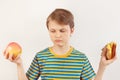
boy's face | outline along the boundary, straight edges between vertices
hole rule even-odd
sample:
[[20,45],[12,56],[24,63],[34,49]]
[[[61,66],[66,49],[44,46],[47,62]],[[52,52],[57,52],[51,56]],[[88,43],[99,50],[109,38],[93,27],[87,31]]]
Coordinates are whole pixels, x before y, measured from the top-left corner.
[[48,28],[49,34],[52,41],[55,46],[62,46],[60,47],[67,45],[69,45],[69,41],[70,37],[74,30],[75,29],[71,29],[69,25],[61,25],[59,24],[55,21],[50,21],[48,24],[49,27]]

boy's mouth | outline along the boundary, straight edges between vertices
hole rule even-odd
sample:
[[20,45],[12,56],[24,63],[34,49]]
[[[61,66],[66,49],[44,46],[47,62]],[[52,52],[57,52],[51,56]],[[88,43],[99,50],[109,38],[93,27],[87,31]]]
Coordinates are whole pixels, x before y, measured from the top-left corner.
[[55,40],[55,42],[62,42],[62,40]]

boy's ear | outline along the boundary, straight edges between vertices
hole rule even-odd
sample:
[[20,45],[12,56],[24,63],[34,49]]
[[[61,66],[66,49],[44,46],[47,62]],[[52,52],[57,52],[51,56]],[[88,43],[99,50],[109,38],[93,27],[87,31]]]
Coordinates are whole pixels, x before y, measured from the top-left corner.
[[71,33],[75,32],[74,31],[74,28],[71,28]]

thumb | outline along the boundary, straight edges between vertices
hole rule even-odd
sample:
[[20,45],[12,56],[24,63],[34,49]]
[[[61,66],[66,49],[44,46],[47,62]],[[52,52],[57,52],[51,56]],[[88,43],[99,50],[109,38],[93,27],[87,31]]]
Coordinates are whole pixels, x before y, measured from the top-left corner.
[[103,57],[104,56],[105,58],[107,51],[106,45],[102,50],[101,56]]

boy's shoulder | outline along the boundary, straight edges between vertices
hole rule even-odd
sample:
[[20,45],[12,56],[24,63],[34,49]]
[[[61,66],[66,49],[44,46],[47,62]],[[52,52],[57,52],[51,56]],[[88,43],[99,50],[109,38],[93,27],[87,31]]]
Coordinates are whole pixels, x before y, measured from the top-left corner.
[[72,53],[76,55],[82,56],[86,57],[86,54],[81,51],[74,48]]
[[49,52],[50,54],[49,49],[50,48],[46,48],[42,50],[41,50],[35,54],[35,57],[38,58],[45,56],[50,55]]
[[73,51],[73,53],[85,55],[85,53],[84,53],[79,50],[74,48]]
[[39,52],[36,53],[39,54],[40,54],[49,52],[49,48],[48,47],[44,49],[39,51]]

